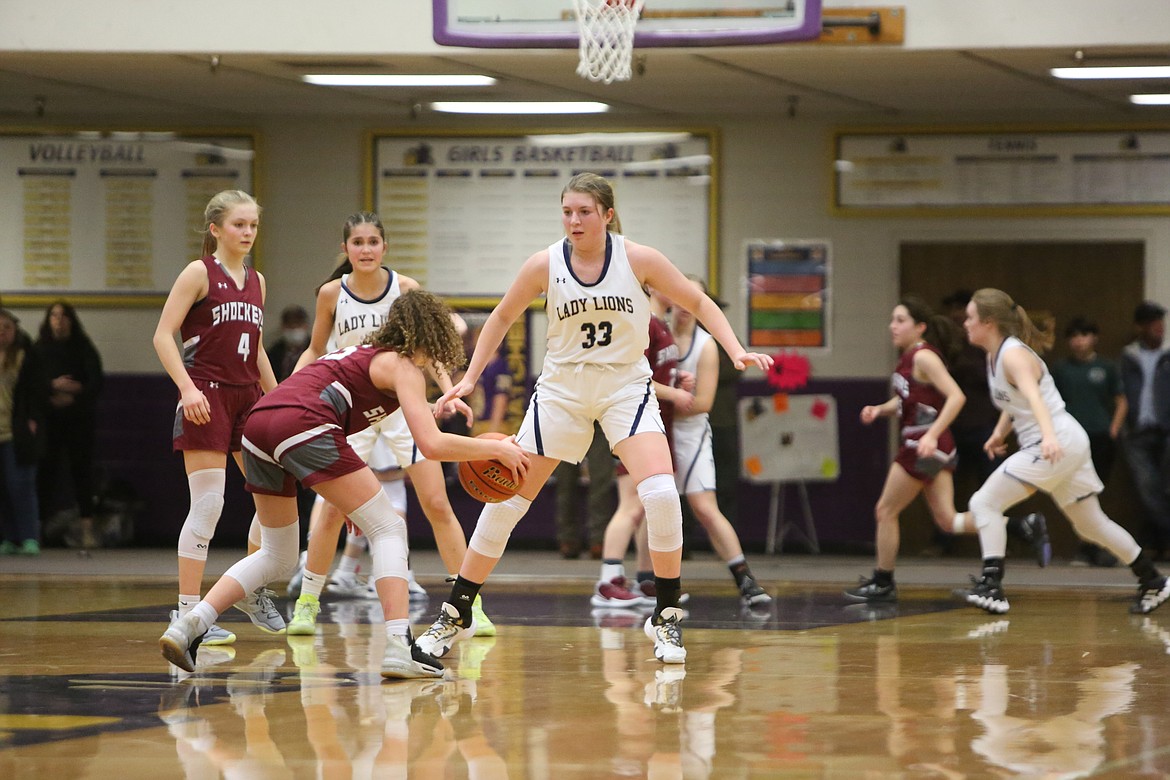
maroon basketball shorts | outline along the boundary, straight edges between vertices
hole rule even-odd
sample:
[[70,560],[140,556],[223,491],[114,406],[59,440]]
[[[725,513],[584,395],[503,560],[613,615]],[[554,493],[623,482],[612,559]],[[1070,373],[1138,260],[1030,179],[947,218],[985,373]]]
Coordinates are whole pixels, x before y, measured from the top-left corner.
[[184,419],[182,405],[178,404],[173,429],[173,451],[191,451],[204,450],[228,453],[240,450],[245,419],[252,406],[261,396],[262,392],[258,384],[242,385],[229,385],[201,380],[194,380],[195,385],[203,392],[210,405],[210,422],[200,425]]
[[317,484],[339,478],[368,467],[347,441],[344,430],[334,424],[322,424],[319,419],[311,419],[299,408],[274,407],[257,410],[248,416],[243,435],[243,457],[247,491],[254,493],[292,497],[296,495],[296,480],[310,489]]
[[953,437],[949,430],[945,431],[938,441],[936,451],[929,457],[920,456],[917,449],[918,440],[925,431],[924,427],[922,430],[902,430],[901,443],[895,461],[913,478],[925,484],[929,484],[943,470],[954,472],[957,462],[956,448]]

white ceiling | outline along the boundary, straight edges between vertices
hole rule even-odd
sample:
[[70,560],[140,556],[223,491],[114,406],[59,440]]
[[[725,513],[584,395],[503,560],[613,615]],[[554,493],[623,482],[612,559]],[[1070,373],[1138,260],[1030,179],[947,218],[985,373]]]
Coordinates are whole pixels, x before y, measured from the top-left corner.
[[[1131,106],[1126,100],[1132,91],[1170,91],[1170,82],[1061,82],[1048,76],[1048,67],[1076,64],[1072,49],[903,50],[899,47],[788,44],[763,47],[651,49],[636,52],[639,72],[632,80],[608,85],[593,84],[575,75],[577,53],[572,50],[451,50],[452,54],[316,59],[300,56],[228,55],[214,65],[209,55],[145,54],[0,53],[0,123],[11,125],[101,123],[129,120],[153,123],[241,124],[278,116],[345,118],[389,122],[426,114],[425,103],[439,99],[557,100],[597,99],[611,104],[614,119],[629,124],[700,117],[704,121],[795,117],[855,125],[879,123],[1140,123],[1170,121],[1170,109]],[[485,73],[501,80],[493,88],[428,90],[327,88],[303,84],[299,77],[306,72]],[[1170,46],[1162,48],[1120,48],[1086,51],[1086,64],[1139,64],[1168,61]]]

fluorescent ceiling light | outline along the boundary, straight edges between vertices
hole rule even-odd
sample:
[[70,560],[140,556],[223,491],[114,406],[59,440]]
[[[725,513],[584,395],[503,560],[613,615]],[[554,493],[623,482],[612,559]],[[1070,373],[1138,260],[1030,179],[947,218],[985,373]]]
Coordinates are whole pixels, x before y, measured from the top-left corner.
[[435,111],[449,113],[480,114],[568,114],[601,113],[609,110],[608,104],[593,101],[537,102],[509,102],[505,101],[489,102],[441,102],[431,102],[430,107]]
[[389,75],[367,74],[309,74],[302,77],[303,81],[313,84],[328,86],[389,87],[461,87],[490,86],[496,84],[496,79],[488,76],[478,75]]
[[1135,94],[1130,96],[1130,101],[1135,104],[1140,105],[1170,105],[1170,94]]
[[1057,78],[1066,79],[1148,79],[1161,78],[1170,79],[1170,66],[1102,66],[1098,67],[1066,67],[1050,69],[1051,75]]
[[693,136],[688,132],[648,132],[634,131],[632,132],[597,132],[570,134],[538,135],[528,135],[527,140],[532,144],[538,146],[559,146],[564,147],[599,144],[648,144],[681,143],[691,140]]

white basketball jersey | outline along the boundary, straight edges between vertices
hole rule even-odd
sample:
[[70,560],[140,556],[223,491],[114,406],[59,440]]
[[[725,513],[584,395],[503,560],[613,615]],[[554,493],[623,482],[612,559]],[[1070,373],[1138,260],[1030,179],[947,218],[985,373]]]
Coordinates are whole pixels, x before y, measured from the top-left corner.
[[[680,356],[676,370],[689,372],[697,378],[699,359],[704,347],[713,337],[705,330],[696,324],[694,330],[690,346],[686,354]],[[673,426],[675,433],[704,429],[708,422],[708,413],[703,413],[695,415],[674,416]]]
[[388,269],[389,275],[386,288],[376,299],[365,300],[358,297],[349,289],[347,283],[350,275],[346,274],[341,277],[341,284],[334,315],[334,322],[327,345],[326,351],[330,352],[342,348],[361,344],[368,335],[379,328],[386,320],[390,306],[401,294],[398,275],[392,270]]
[[649,343],[649,299],[635,276],[627,258],[623,236],[609,233],[607,241],[605,265],[599,279],[591,284],[585,284],[576,277],[570,265],[571,245],[566,239],[549,246],[549,276],[546,300],[548,321],[546,365],[558,365],[572,363],[608,364],[631,364],[642,360]]
[[1007,381],[1003,364],[1004,355],[1011,349],[1025,349],[1039,362],[1042,372],[1039,383],[1040,395],[1055,424],[1065,412],[1065,404],[1044,361],[1022,341],[1010,335],[1000,346],[990,370],[989,385],[992,402],[996,407],[1010,416],[1021,448],[1039,443],[1042,437],[1038,423],[1026,399],[1019,390]]

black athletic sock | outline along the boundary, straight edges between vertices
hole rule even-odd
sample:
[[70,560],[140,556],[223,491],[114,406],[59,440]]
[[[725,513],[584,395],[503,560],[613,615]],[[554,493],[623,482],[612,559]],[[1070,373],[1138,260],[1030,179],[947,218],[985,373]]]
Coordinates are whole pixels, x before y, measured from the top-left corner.
[[884,587],[892,586],[894,581],[894,572],[890,570],[884,570],[876,568],[873,571],[873,580],[875,584]]
[[657,602],[653,616],[656,620],[664,608],[677,607],[681,589],[681,577],[667,578],[655,576]]
[[747,563],[741,560],[741,561],[728,567],[735,580],[737,587],[741,589],[746,579],[751,578],[751,573]]
[[1150,558],[1143,549],[1141,550],[1133,562],[1129,564],[1131,570],[1138,579],[1142,586],[1146,587],[1159,584],[1161,580],[1161,575]]
[[636,582],[640,583],[646,581],[654,581],[655,579],[653,572],[654,571],[646,570],[636,572]]
[[982,576],[993,579],[998,582],[1002,581],[1005,567],[1005,559],[1001,557],[991,557],[983,559],[983,565]]
[[464,626],[470,625],[472,605],[482,586],[482,583],[475,583],[465,579],[461,576],[457,576],[451,590],[449,601],[458,611],[460,623]]

